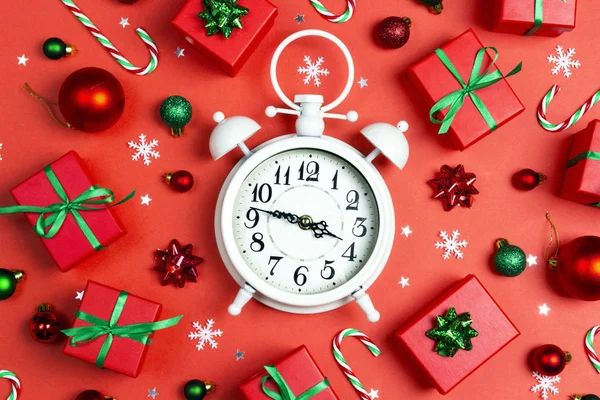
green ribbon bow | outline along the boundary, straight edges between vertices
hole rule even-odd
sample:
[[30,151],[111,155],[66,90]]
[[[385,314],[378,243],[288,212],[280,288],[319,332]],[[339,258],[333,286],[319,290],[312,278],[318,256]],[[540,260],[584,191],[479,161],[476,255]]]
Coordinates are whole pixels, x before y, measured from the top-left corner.
[[[443,97],[437,102],[433,106],[430,111],[430,121],[436,124],[441,124],[438,134],[443,134],[447,133],[456,115],[463,105],[466,95],[470,97],[475,106],[491,129],[493,130],[497,129],[497,125],[483,101],[479,98],[475,92],[480,89],[491,86],[503,79],[511,76],[521,71],[522,63],[519,63],[509,74],[503,75],[499,70],[489,71],[494,65],[498,57],[498,52],[496,48],[492,47],[483,47],[477,53],[470,76],[468,84],[465,83],[455,67],[443,50],[438,48],[435,52],[440,60],[462,87],[462,89],[459,89]],[[481,70],[484,58],[488,49],[492,50],[495,54],[493,60],[486,70],[481,74]],[[434,117],[445,108],[449,108],[445,116],[441,121]]]
[[102,250],[103,247],[79,212],[80,211],[99,211],[119,205],[131,199],[135,194],[135,190],[117,203],[111,204],[115,199],[114,193],[110,189],[93,186],[85,191],[74,199],[70,200],[61,184],[50,166],[45,166],[44,171],[51,185],[62,202],[52,204],[46,207],[19,205],[6,207],[0,207],[0,215],[4,214],[23,213],[40,213],[33,230],[40,236],[47,239],[53,238],[59,231],[62,227],[68,215],[71,214],[79,227],[87,239],[95,250]]
[[[273,400],[306,400],[313,397],[330,386],[328,379],[325,379],[298,396],[295,395],[277,369],[273,366],[264,366],[269,375],[264,377],[261,382],[263,392]],[[269,379],[273,379],[278,388],[280,393],[274,391],[267,388],[265,384]]]
[[76,314],[76,318],[89,323],[93,325],[61,330],[66,336],[71,337],[70,344],[75,347],[87,344],[103,336],[107,336],[97,356],[96,363],[98,367],[103,368],[105,360],[112,345],[114,336],[131,339],[148,346],[150,342],[149,336],[157,330],[168,328],[177,325],[183,315],[160,321],[149,323],[142,323],[119,326],[117,323],[124,309],[129,294],[123,290],[120,294],[114,307],[109,322],[79,310]]
[[206,21],[205,27],[207,30],[207,35],[211,36],[221,32],[225,38],[229,39],[234,29],[235,28],[242,29],[241,18],[245,16],[249,13],[249,9],[238,5],[237,0],[202,0],[204,7],[204,11],[198,14],[198,17]]
[[531,36],[535,34],[539,29],[541,26],[543,22],[543,0],[535,0],[534,9],[534,24],[532,28],[528,30],[525,34],[525,36]]
[[[585,151],[568,161],[567,166],[567,168],[570,168],[574,166],[581,161],[588,159],[596,161],[600,161],[600,152],[589,151]],[[588,206],[599,207],[600,207],[600,202],[598,203],[593,203],[587,204]]]
[[440,355],[446,357],[453,357],[459,349],[468,351],[472,350],[472,346],[471,339],[478,336],[478,332],[471,327],[472,321],[469,312],[457,315],[455,308],[451,307],[445,316],[436,316],[437,327],[426,332],[426,336],[438,342],[434,350]]

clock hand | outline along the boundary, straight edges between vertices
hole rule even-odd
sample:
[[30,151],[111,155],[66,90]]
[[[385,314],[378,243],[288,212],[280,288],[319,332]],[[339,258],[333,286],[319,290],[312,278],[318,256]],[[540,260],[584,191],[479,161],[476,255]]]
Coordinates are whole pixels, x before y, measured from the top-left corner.
[[301,218],[298,216],[292,213],[283,212],[278,210],[270,211],[254,207],[249,207],[252,209],[266,213],[273,216],[274,217],[280,219],[284,219],[293,224],[298,224]]
[[324,236],[330,236],[342,240],[343,239],[332,233],[327,228],[328,224],[324,221],[314,223],[311,217],[307,215],[304,215],[300,217],[295,214],[276,210],[270,211],[254,207],[249,208],[266,213],[278,219],[284,219],[293,224],[297,224],[303,230],[311,230],[316,238],[321,238]]
[[320,221],[322,222],[312,223],[310,227],[310,228],[313,232],[316,238],[320,238],[324,236],[325,235],[330,236],[336,238],[340,240],[344,240],[343,239],[332,233],[327,229],[328,224],[324,221]]

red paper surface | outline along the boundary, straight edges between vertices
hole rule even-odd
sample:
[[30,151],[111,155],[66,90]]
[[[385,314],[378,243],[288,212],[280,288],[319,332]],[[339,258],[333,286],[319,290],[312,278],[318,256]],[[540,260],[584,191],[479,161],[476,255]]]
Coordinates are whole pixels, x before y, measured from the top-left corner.
[[[518,330],[474,275],[470,275],[456,284],[418,315],[397,333],[397,337],[409,350],[426,371],[440,393],[446,394],[520,334]],[[434,352],[435,341],[425,336],[426,332],[436,326],[436,316],[445,314],[451,307],[455,308],[458,314],[469,312],[473,321],[471,327],[480,332],[478,336],[472,339],[473,350],[469,351],[459,350],[454,357],[443,357]]]
[[[535,0],[494,0],[492,16],[492,31],[521,35],[525,35],[534,25]],[[576,22],[576,18],[577,0],[568,0],[566,3],[561,0],[543,0],[543,20],[542,24],[534,35],[556,37],[575,28]]]
[[[69,213],[62,227],[56,235],[50,239],[40,238],[63,273],[67,271],[96,252],[75,221],[74,217]],[[88,176],[78,154],[73,150],[62,157],[50,164],[54,172],[64,189],[69,199],[73,199],[95,184]],[[45,173],[41,170],[30,178],[12,189],[11,193],[19,205],[45,206],[62,201],[50,183]],[[96,211],[80,211],[81,215],[87,223],[100,243],[106,247],[125,234],[124,230],[108,208]],[[26,216],[33,227],[36,223],[39,214],[27,213]]]
[[[144,358],[149,347],[135,340],[115,336],[105,361],[104,368],[119,372],[132,377],[137,377],[142,366]],[[108,321],[111,316],[118,297],[122,291],[93,281],[88,281],[84,296],[79,309],[89,314]],[[154,322],[158,319],[161,309],[161,304],[129,294],[123,311],[118,321],[118,325]],[[65,344],[64,353],[90,363],[95,364],[99,351],[107,337],[103,336],[85,345],[75,347],[71,346],[69,341]],[[76,318],[72,327],[92,325]]]
[[[580,161],[572,167],[566,169],[561,191],[561,197],[570,200],[584,204],[590,204],[600,202],[600,161],[589,159],[585,159]],[[568,160],[570,160],[582,153],[589,151],[600,152],[600,120],[594,120],[589,123],[587,127],[573,136],[571,149]]]
[[[325,379],[325,377],[311,355],[307,348],[303,345],[295,350],[277,363],[273,364],[277,369],[287,383],[290,388],[297,397]],[[258,373],[243,384],[240,387],[247,400],[268,400],[271,398],[263,392],[261,382],[263,377],[268,375],[264,369]],[[311,398],[311,400],[340,400],[330,385],[328,388]],[[267,385],[270,389],[277,391],[276,387],[270,379]]]
[[[409,70],[409,76],[419,91],[420,95],[424,98],[429,109],[441,98],[461,88],[460,84],[443,64],[436,54],[432,53],[420,62],[412,66]],[[490,128],[476,108],[468,95],[463,105],[456,115],[449,130],[445,135],[455,149],[463,150],[480,140],[492,132]],[[488,109],[499,128],[522,112],[524,107],[508,83],[505,78],[491,86],[475,91]],[[441,47],[466,83],[468,82],[476,55],[483,46],[471,28],[464,33]],[[482,71],[488,68],[492,58],[487,55],[483,60]],[[435,135],[439,129],[439,125],[433,125],[431,135]],[[494,134],[503,134],[497,130]],[[498,59],[502,59],[502,53]]]
[[249,9],[249,13],[241,19],[243,29],[234,29],[229,39],[218,33],[212,36],[206,35],[205,21],[198,17],[198,14],[204,10],[201,0],[188,0],[172,22],[175,27],[183,34],[186,40],[230,75],[235,76],[260,43],[272,26],[277,15],[277,8],[266,0],[241,0],[238,4]]

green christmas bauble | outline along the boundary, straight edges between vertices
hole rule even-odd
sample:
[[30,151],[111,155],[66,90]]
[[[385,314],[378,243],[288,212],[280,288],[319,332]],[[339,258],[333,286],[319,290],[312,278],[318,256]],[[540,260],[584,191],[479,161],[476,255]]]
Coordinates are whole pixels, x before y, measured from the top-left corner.
[[163,101],[160,110],[160,115],[163,122],[170,127],[173,135],[177,137],[183,134],[183,127],[188,124],[192,117],[192,107],[188,100],[181,96],[175,95],[169,97]]
[[61,58],[71,56],[75,51],[72,46],[67,44],[59,38],[53,37],[46,40],[43,45],[43,52],[46,57],[53,60],[57,60]]
[[199,380],[191,380],[186,383],[184,390],[184,395],[187,400],[200,400],[204,399],[207,394],[215,387],[208,382],[203,382]]
[[593,394],[589,394],[587,395],[583,396],[582,395],[581,400],[600,400],[600,397],[597,396]]
[[11,297],[15,293],[18,283],[23,279],[24,275],[23,271],[19,271],[17,270],[13,271],[6,269],[0,268],[0,300],[5,300]]
[[522,249],[509,243],[506,239],[498,239],[496,245],[498,249],[494,257],[494,264],[496,269],[502,276],[513,277],[520,275],[525,270],[526,264],[526,255]]

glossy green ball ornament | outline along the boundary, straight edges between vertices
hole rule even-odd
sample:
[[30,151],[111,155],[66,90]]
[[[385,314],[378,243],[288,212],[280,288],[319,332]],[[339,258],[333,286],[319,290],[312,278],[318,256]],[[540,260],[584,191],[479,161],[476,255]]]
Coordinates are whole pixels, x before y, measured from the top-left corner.
[[590,394],[586,395],[577,395],[572,398],[575,400],[600,400],[600,397],[597,396],[593,394]]
[[215,387],[209,382],[203,382],[199,380],[191,380],[186,383],[184,390],[184,395],[187,400],[201,400],[205,398],[205,396]]
[[183,128],[188,124],[192,117],[192,107],[188,100],[181,96],[176,95],[166,98],[161,105],[160,114],[162,121],[171,128],[172,135],[179,138],[183,133]]
[[5,300],[11,297],[15,292],[18,284],[24,277],[24,272],[19,270],[11,270],[0,268],[0,300]]
[[57,60],[64,57],[68,57],[73,55],[76,51],[72,45],[69,45],[59,38],[53,37],[46,40],[43,45],[43,52],[46,57],[53,60]]
[[494,257],[494,264],[496,269],[502,276],[513,277],[520,275],[525,270],[526,264],[526,255],[522,249],[509,243],[506,239],[498,239],[496,242],[497,251]]

